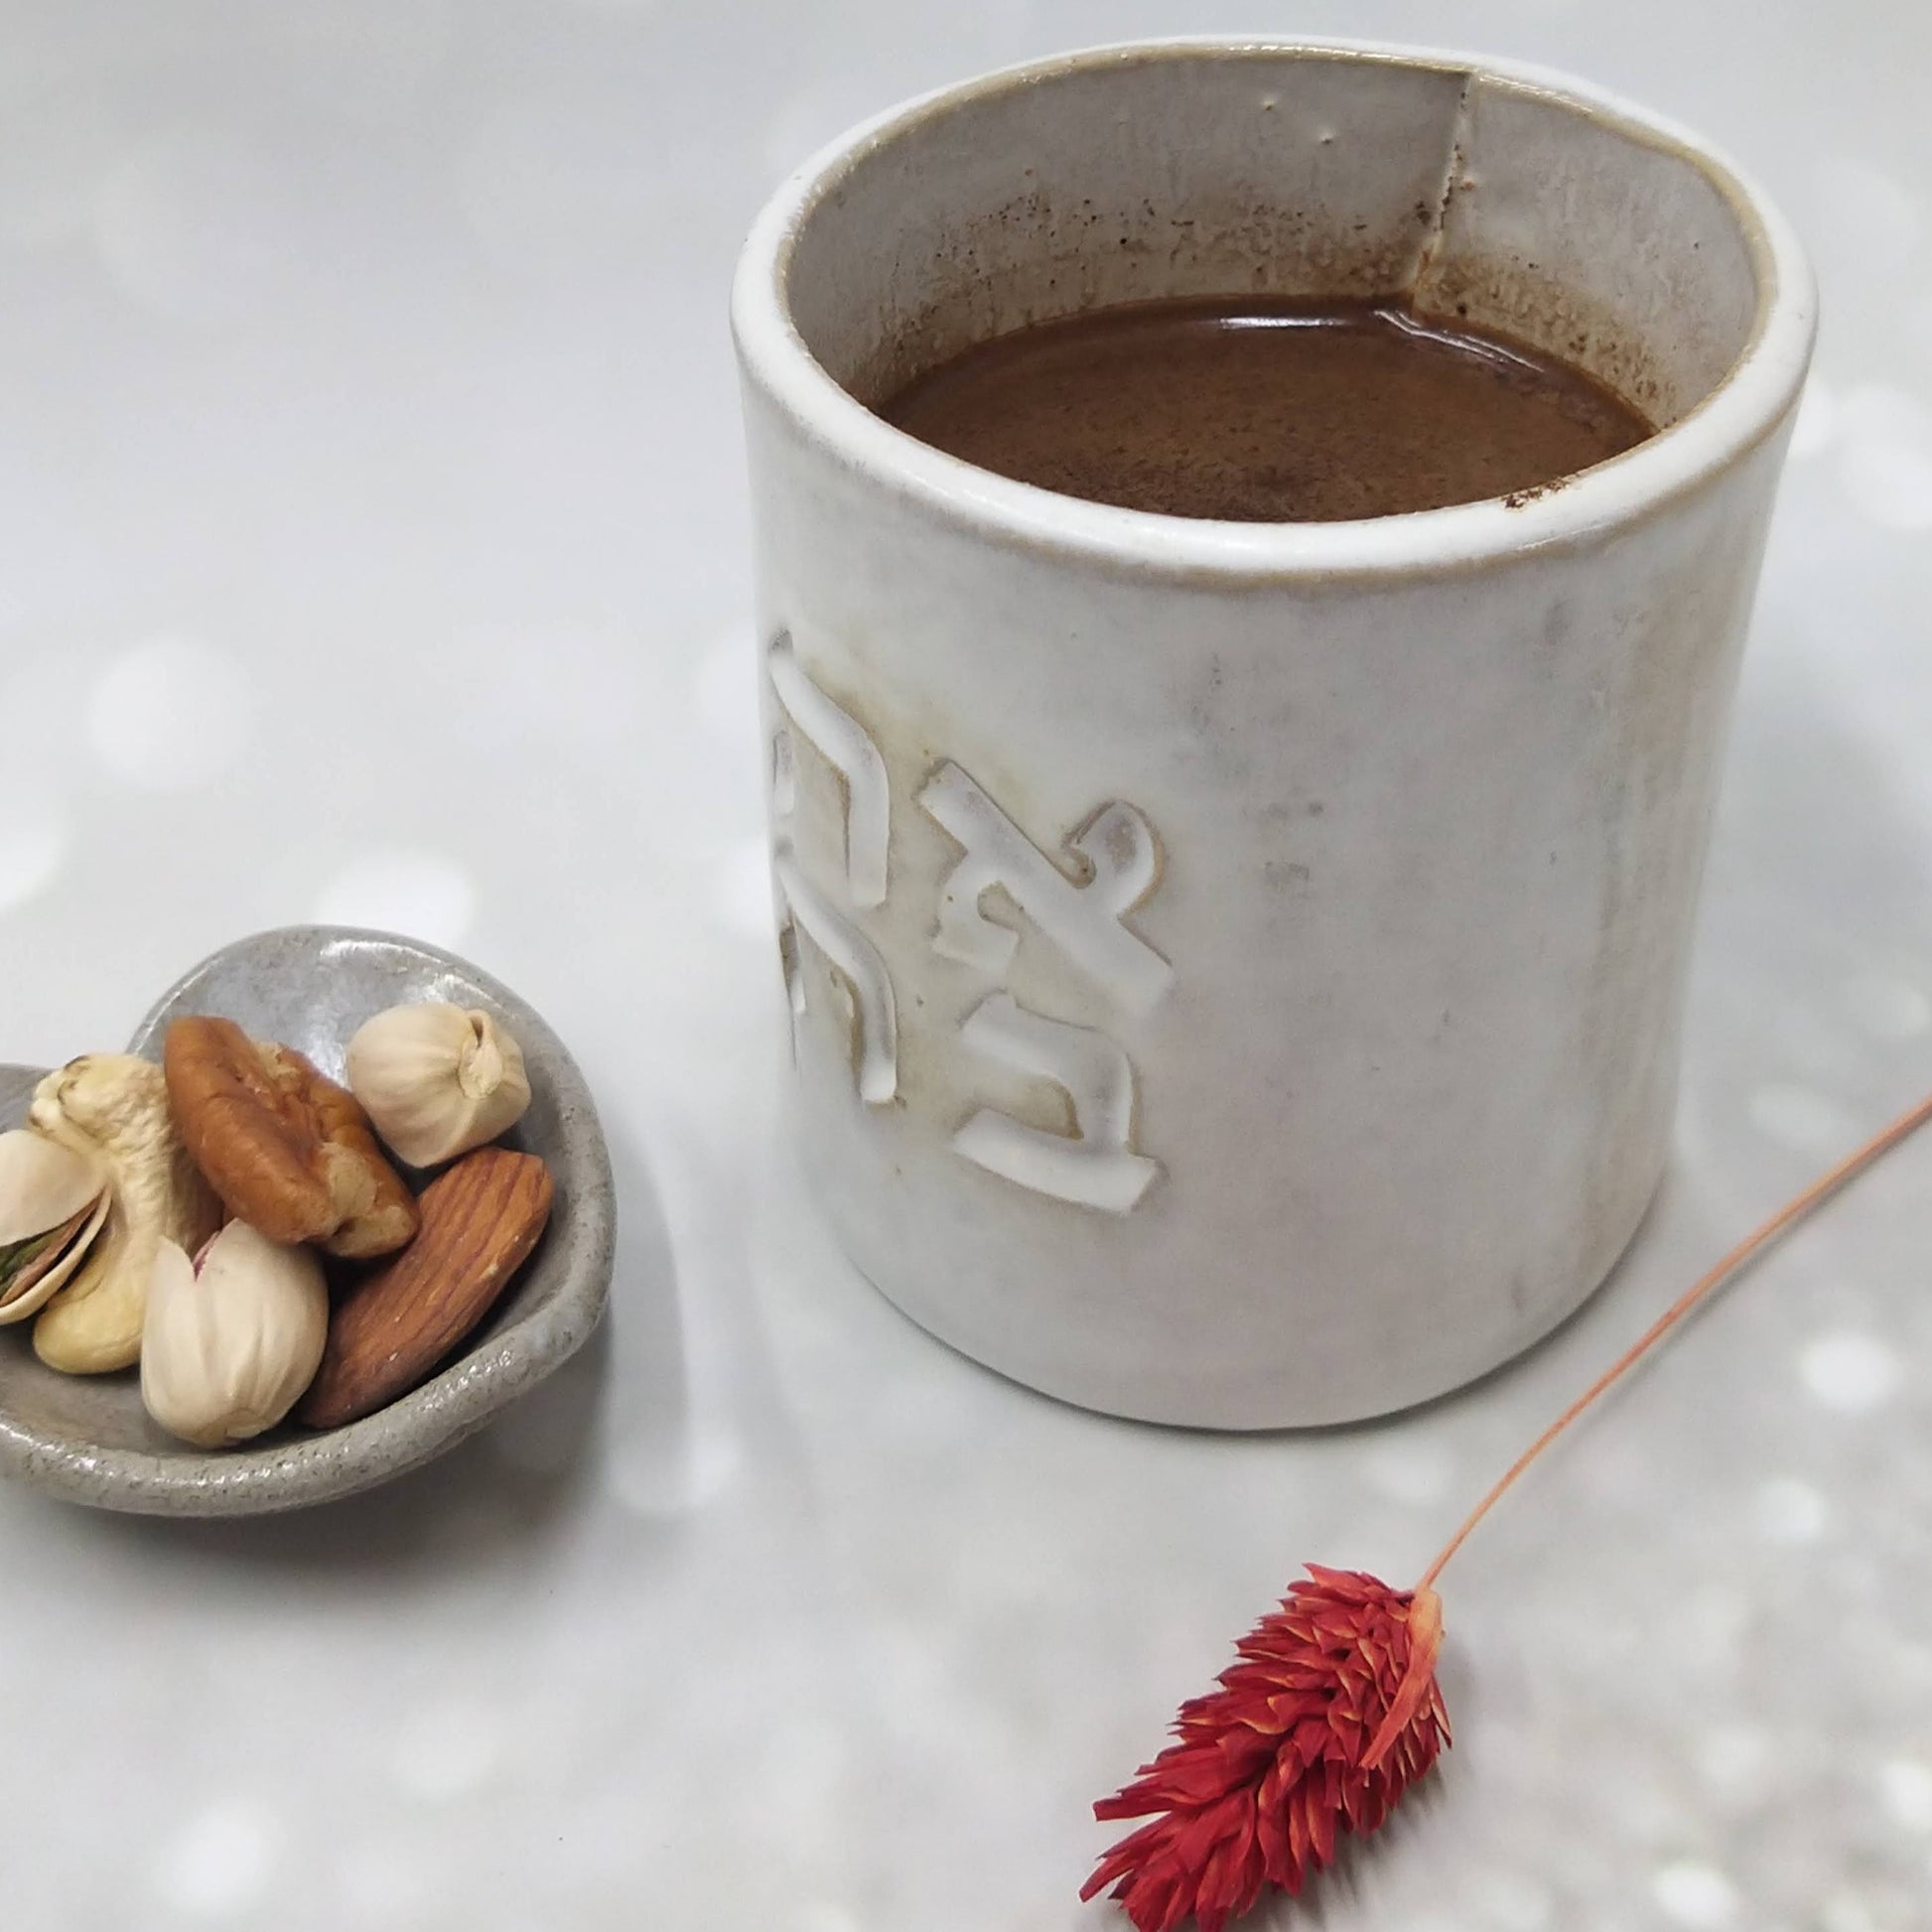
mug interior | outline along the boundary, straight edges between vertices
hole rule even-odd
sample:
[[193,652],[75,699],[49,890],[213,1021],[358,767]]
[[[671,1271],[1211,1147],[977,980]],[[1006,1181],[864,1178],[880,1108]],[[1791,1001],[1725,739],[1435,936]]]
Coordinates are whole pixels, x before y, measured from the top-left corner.
[[791,232],[779,273],[792,324],[815,360],[852,396],[869,406],[961,349],[1024,326],[1114,304],[1183,296],[1404,299],[1426,318],[1498,330],[1590,373],[1662,429],[1679,421],[1718,388],[1750,345],[1768,296],[1764,256],[1743,197],[1688,149],[1603,107],[1521,78],[1448,62],[1336,49],[1195,46],[1133,49],[988,78],[888,122],[822,174]]

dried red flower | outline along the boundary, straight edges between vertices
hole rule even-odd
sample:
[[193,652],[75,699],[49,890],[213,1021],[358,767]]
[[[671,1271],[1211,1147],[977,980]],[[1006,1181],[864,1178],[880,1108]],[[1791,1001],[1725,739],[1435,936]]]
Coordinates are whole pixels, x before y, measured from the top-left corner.
[[1216,1932],[1253,1906],[1266,1882],[1298,1894],[1309,1875],[1333,1861],[1338,1835],[1377,1831],[1408,1786],[1427,1772],[1450,1736],[1435,1670],[1442,1635],[1440,1599],[1432,1588],[1398,1592],[1372,1576],[1313,1567],[1238,1646],[1239,1661],[1219,1676],[1220,1689],[1181,1706],[1173,1742],[1121,1792],[1093,1807],[1099,1820],[1154,1817],[1107,1852],[1081,1891],[1084,1900],[1109,1885],[1139,1932],[1173,1932],[1192,1914],[1202,1932]]
[[1093,1807],[1099,1820],[1153,1818],[1108,1851],[1080,1893],[1085,1901],[1110,1884],[1139,1932],[1176,1932],[1191,1913],[1201,1932],[1217,1932],[1256,1902],[1265,1883],[1298,1893],[1309,1875],[1331,1863],[1339,1834],[1377,1831],[1408,1786],[1428,1771],[1450,1736],[1435,1670],[1442,1639],[1441,1605],[1433,1585],[1477,1525],[1559,1436],[1705,1301],[1782,1234],[1932,1118],[1929,1097],[1841,1161],[1724,1256],[1671,1306],[1518,1456],[1460,1524],[1412,1591],[1397,1591],[1368,1574],[1308,1567],[1310,1573],[1238,1646],[1239,1661],[1220,1676],[1221,1690],[1183,1705],[1173,1727],[1177,1737],[1121,1792]]

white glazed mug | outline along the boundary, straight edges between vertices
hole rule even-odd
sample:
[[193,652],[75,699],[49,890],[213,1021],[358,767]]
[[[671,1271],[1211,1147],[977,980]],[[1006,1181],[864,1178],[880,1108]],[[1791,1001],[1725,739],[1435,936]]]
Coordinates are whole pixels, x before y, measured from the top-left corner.
[[[1725,723],[1784,443],[1815,331],[1812,277],[1783,219],[1702,142],[1590,87],[1514,66],[1366,46],[1188,42],[1100,50],[998,74],[918,100],[852,133],[783,185],[750,236],[733,295],[751,453],[779,925],[806,1170],[850,1257],[902,1311],[965,1353],[1057,1397],[1126,1416],[1228,1429],[1334,1423],[1410,1405],[1477,1377],[1548,1331],[1593,1290],[1633,1234],[1668,1156],[1686,965]],[[1422,313],[1498,328],[1595,373],[1664,427],[1630,453],[1522,496],[1357,522],[1263,525],[1181,519],[1071,499],[990,474],[915,442],[864,406],[959,347],[1042,318],[1146,297],[1408,294]]]

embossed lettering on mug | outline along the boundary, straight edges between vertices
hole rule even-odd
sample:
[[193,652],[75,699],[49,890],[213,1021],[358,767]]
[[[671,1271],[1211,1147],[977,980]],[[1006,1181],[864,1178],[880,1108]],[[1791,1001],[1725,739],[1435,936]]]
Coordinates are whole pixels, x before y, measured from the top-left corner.
[[840,775],[845,789],[845,858],[848,890],[854,906],[871,909],[884,903],[887,896],[891,805],[889,780],[883,758],[866,731],[812,681],[799,663],[788,632],[780,632],[769,653],[769,670],[774,694],[794,726]]
[[1136,1076],[1126,1051],[1103,1032],[1041,1017],[1021,1007],[1008,993],[990,995],[964,1022],[960,1037],[969,1047],[1018,1070],[1052,1080],[1068,1095],[1075,1129],[1071,1137],[1043,1131],[987,1108],[977,1111],[953,1137],[959,1154],[993,1173],[1039,1193],[1122,1214],[1132,1209],[1163,1171],[1157,1162],[1132,1150]]
[[961,1026],[965,1045],[1018,1070],[1051,1080],[1065,1092],[1073,1110],[1073,1135],[1051,1134],[983,1107],[954,1136],[955,1151],[994,1173],[1042,1194],[1120,1214],[1133,1209],[1162,1171],[1157,1162],[1133,1150],[1137,1075],[1125,1049],[1101,1028],[1043,1017],[1021,1006],[1006,989],[1006,976],[1020,944],[1020,932],[988,917],[981,901],[996,885],[1042,934],[1093,980],[1100,995],[1131,1011],[1147,1011],[1165,995],[1174,976],[1171,963],[1123,922],[1159,885],[1161,848],[1147,816],[1129,802],[1107,802],[1064,842],[1082,878],[1070,880],[960,765],[946,760],[921,789],[918,803],[963,849],[964,855],[942,884],[932,945],[940,956],[984,970],[1002,989],[982,1002]]
[[[881,955],[848,912],[881,904],[887,897],[891,802],[885,762],[865,729],[812,682],[797,660],[788,631],[780,631],[767,654],[767,671],[783,717],[772,747],[773,873],[778,903],[780,954],[795,1027],[806,1006],[797,935],[800,929],[844,980],[853,1008],[855,1086],[868,1105],[887,1105],[897,1093],[897,1015],[892,979]],[[798,863],[795,842],[797,782],[795,733],[813,747],[839,774],[843,788],[843,881],[849,906],[843,907],[807,880]]]
[[1003,976],[1019,943],[1016,931],[986,918],[980,903],[986,892],[998,885],[1048,938],[1125,1006],[1143,1012],[1157,1003],[1173,978],[1171,964],[1122,921],[1159,884],[1159,845],[1144,814],[1132,804],[1108,803],[1065,842],[1087,878],[1077,885],[1056,867],[962,768],[949,761],[941,764],[920,793],[919,803],[966,852],[943,886],[935,949],[945,957]]
[[[1098,1023],[1107,1008],[1145,1013],[1163,998],[1174,977],[1171,963],[1125,922],[1160,883],[1161,845],[1146,815],[1130,802],[1107,802],[1063,841],[1073,876],[1052,860],[962,767],[948,759],[936,766],[916,801],[961,849],[962,856],[935,888],[934,952],[983,973],[991,988],[960,1024],[959,1041],[969,1051],[1060,1088],[1071,1111],[1071,1132],[1053,1133],[982,1105],[953,1134],[954,1150],[989,1173],[1047,1197],[1113,1213],[1131,1212],[1163,1171],[1160,1163],[1134,1148],[1138,1078],[1126,1049]],[[815,682],[799,660],[789,630],[780,630],[765,660],[779,719],[772,743],[770,780],[779,952],[795,1032],[807,1009],[800,933],[832,967],[852,1004],[854,1085],[864,1102],[881,1107],[897,1097],[898,1003],[885,958],[860,925],[862,915],[885,904],[890,891],[891,784],[884,759],[866,729]],[[997,886],[1030,924],[1092,982],[1097,1011],[1074,1022],[1022,1007],[1006,983],[1023,934],[987,915],[982,900]],[[835,773],[841,785],[837,889],[815,885],[797,855],[801,745]]]

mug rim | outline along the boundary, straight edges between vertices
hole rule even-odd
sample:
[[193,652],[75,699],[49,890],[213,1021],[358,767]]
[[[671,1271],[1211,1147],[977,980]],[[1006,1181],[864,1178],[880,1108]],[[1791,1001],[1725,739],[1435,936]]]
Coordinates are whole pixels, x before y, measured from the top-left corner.
[[[1378,41],[1321,37],[1184,36],[1106,44],[1018,64],[922,93],[859,123],[809,157],[771,196],[754,221],[734,274],[730,317],[742,366],[803,433],[841,463],[990,541],[1156,573],[1220,581],[1440,572],[1565,544],[1639,521],[1743,460],[1778,429],[1802,388],[1817,326],[1814,274],[1795,232],[1758,184],[1704,137],[1609,90],[1539,65]],[[1736,221],[1758,286],[1751,331],[1725,375],[1681,418],[1624,452],[1540,491],[1365,519],[1265,523],[1196,518],[1094,502],[1017,481],[937,450],[889,423],[840,385],[808,347],[789,311],[786,280],[803,222],[861,159],[944,110],[1077,72],[1134,64],[1299,55],[1338,57],[1493,78],[1554,100],[1626,137],[1685,159],[1718,191]]]

